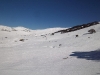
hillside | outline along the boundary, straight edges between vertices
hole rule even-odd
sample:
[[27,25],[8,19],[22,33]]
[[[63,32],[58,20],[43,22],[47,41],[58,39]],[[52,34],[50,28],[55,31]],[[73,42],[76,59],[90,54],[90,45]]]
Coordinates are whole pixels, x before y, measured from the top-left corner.
[[[40,30],[31,30],[26,28],[20,27],[14,27],[15,31],[13,31],[11,27],[7,27],[6,25],[6,29],[5,31],[1,29],[5,29],[5,26],[0,27],[0,50],[0,75],[100,75],[100,34],[100,24],[98,24],[78,30],[66,33],[65,34],[57,33],[53,35],[50,35],[53,33],[64,29],[66,28],[52,28]],[[91,29],[93,29],[97,32],[91,34],[87,31]],[[27,30],[29,31],[26,31]],[[76,36],[77,35],[79,36]]]

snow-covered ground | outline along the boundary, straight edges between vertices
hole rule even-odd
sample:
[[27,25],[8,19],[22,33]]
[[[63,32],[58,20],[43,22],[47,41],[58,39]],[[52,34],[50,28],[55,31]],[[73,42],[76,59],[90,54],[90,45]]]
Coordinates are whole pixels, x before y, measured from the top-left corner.
[[[13,28],[5,26],[0,26],[0,75],[100,75],[100,24],[93,26],[83,29],[76,31],[63,34],[58,33],[54,35],[50,35],[50,33],[51,33],[64,28],[52,28],[40,30],[32,30],[22,27],[15,27]],[[92,34],[88,34],[88,30],[91,29],[95,29],[96,31],[96,33]],[[74,37],[77,35],[78,35],[78,37]],[[19,40],[24,39],[21,41]]]

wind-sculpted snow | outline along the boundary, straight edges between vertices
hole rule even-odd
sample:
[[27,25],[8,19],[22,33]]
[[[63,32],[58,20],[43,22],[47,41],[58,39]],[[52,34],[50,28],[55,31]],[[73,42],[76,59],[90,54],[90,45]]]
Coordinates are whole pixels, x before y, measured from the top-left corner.
[[[61,29],[64,29],[62,28],[54,28],[39,30],[32,30],[29,32],[24,32],[22,27],[20,31],[19,29],[21,28],[15,29],[18,31],[13,31],[9,32],[5,31],[0,31],[0,71],[0,75],[99,75],[100,73],[100,51],[97,50],[100,49],[100,24],[99,24],[87,28],[76,31],[63,34],[58,33],[54,35],[52,35],[50,34]],[[88,30],[90,30],[91,29],[95,29],[96,33],[90,34],[88,34]],[[75,36],[78,35],[77,37]]]

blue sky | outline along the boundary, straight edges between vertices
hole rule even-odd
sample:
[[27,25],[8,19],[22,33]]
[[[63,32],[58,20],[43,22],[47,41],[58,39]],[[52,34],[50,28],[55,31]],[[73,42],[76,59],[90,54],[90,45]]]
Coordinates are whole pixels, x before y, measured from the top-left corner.
[[4,25],[14,27],[18,26],[22,26],[33,29],[43,29],[47,28],[62,27],[71,27],[75,25],[78,25],[94,21],[99,21],[100,19],[100,0],[0,0],[0,25]]

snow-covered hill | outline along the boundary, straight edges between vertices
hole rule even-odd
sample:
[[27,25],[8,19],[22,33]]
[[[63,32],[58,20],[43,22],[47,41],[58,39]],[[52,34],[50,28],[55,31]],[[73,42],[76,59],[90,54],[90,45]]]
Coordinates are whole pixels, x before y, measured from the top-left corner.
[[16,31],[21,31],[30,32],[32,30],[24,27],[18,26],[20,27],[10,27],[2,25],[0,25],[0,31],[9,31],[7,32]]
[[[30,30],[28,29],[30,32],[26,31],[28,32],[24,31],[27,30],[26,28],[22,27],[17,27],[13,28],[17,31],[13,31],[11,27],[1,26],[0,27],[0,50],[0,75],[100,75],[100,34],[100,24],[97,24],[97,25],[86,28],[72,32],[67,33],[63,34],[58,33],[54,35],[51,35],[51,33],[66,28],[52,28],[40,30]],[[96,31],[96,33],[90,34],[87,31],[91,29],[95,29]],[[5,29],[6,27],[6,30],[10,30],[10,32],[6,31],[2,31],[2,29]],[[75,36],[78,35],[78,37]]]

